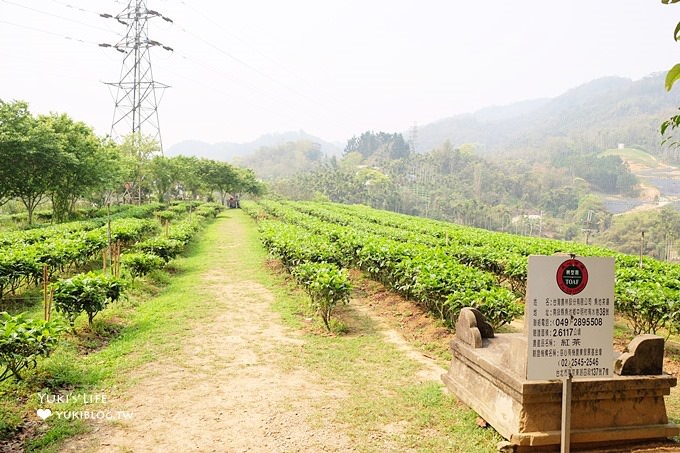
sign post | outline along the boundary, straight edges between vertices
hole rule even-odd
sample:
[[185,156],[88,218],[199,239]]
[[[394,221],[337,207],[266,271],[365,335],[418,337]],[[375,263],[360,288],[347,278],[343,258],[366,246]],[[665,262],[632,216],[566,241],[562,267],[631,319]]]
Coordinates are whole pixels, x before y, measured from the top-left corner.
[[614,259],[607,257],[572,257],[558,256],[530,256],[528,262],[528,279],[526,305],[526,316],[528,339],[527,380],[563,380],[562,435],[562,452],[569,452],[569,439],[572,378],[610,378],[612,374],[614,307]]
[[563,380],[562,403],[561,426],[561,453],[569,453],[570,449],[571,411],[572,376],[570,375],[565,379]]

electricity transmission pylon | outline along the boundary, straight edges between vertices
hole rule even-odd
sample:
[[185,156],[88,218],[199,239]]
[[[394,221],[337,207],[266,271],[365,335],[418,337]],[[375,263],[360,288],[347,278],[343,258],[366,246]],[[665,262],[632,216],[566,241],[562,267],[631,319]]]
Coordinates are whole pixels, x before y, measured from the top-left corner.
[[150,49],[157,46],[169,51],[173,49],[149,38],[148,33],[149,20],[157,16],[171,23],[172,20],[155,11],[147,9],[146,0],[130,0],[124,10],[115,17],[104,13],[103,17],[112,18],[128,28],[121,41],[113,45],[99,44],[104,47],[112,47],[124,54],[119,81],[105,84],[116,88],[115,105],[111,131],[112,138],[118,140],[131,133],[147,136],[157,141],[162,152],[162,143],[158,112],[159,97],[156,92],[161,92],[169,86],[154,80],[152,71]]
[[409,144],[411,153],[414,155],[417,155],[418,127],[416,122],[414,122],[412,127],[410,131]]

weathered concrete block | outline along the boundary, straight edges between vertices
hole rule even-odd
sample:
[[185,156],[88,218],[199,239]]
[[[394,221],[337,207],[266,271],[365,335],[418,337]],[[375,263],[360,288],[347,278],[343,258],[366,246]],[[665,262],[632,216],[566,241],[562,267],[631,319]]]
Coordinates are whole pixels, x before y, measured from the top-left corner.
[[661,375],[663,371],[664,343],[664,339],[659,336],[648,334],[643,334],[635,337],[629,344],[626,350],[615,362],[614,373],[621,375]]
[[494,338],[493,328],[487,323],[479,310],[469,307],[464,307],[460,313],[456,325],[456,337],[461,341],[476,348],[482,348],[484,338]]
[[527,372],[527,363],[526,356],[528,348],[528,338],[523,335],[513,335],[507,337],[508,343],[501,356],[501,366],[518,376],[526,376]]
[[[450,391],[475,411],[521,452],[559,450],[561,424],[562,384],[561,380],[541,381],[526,380],[527,340],[525,334],[498,334],[484,341],[484,347],[478,347],[457,337],[451,342],[453,357],[449,370],[441,377]],[[575,448],[586,446],[610,446],[615,444],[668,438],[680,434],[678,426],[668,421],[664,398],[677,383],[676,377],[664,374],[638,376],[627,375],[610,378],[574,379],[572,389],[571,445]],[[641,340],[630,346],[639,354],[649,345]],[[512,451],[510,445],[504,444],[505,451]]]

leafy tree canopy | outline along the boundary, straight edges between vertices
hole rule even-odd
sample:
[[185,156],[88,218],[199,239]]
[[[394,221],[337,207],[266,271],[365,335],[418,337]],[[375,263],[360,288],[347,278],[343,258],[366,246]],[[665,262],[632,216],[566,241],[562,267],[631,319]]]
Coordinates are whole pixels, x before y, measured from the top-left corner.
[[33,213],[36,207],[48,194],[61,169],[67,164],[71,157],[63,151],[63,144],[49,122],[44,119],[37,119],[29,112],[27,103],[20,101],[9,103],[0,101],[0,164],[3,190],[5,198],[9,197],[18,198],[24,205],[28,212],[29,225],[33,220]]
[[363,132],[359,137],[354,136],[349,139],[344,151],[345,155],[355,152],[360,153],[364,158],[368,158],[377,154],[381,154],[390,159],[396,159],[408,157],[410,151],[410,147],[401,134],[397,133],[392,134],[383,132],[375,133],[372,131]]
[[[672,139],[672,131],[680,126],[680,114],[671,117],[662,123],[660,129],[662,135],[666,137],[664,141],[671,144],[671,146],[678,146],[680,143]],[[665,87],[667,91],[671,90],[676,82],[680,79],[680,63],[673,66],[667,73],[665,81]],[[680,41],[680,23],[679,21],[675,28],[673,35],[674,39],[676,42]],[[661,0],[663,4],[671,4],[680,2],[680,0]]]

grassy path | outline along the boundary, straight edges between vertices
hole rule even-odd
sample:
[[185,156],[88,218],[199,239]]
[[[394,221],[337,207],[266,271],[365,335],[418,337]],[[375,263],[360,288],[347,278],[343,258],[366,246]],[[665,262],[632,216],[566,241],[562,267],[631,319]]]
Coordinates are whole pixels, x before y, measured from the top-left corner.
[[491,431],[475,427],[473,413],[442,392],[441,382],[404,345],[389,339],[383,327],[362,310],[346,307],[342,314],[350,333],[341,337],[319,334],[302,315],[304,297],[286,285],[283,278],[265,268],[266,255],[258,242],[254,223],[240,211],[228,211],[206,229],[191,256],[178,261],[179,271],[163,294],[136,308],[135,319],[109,347],[86,358],[90,367],[100,366],[107,400],[97,407],[125,416],[110,420],[89,421],[90,432],[76,436],[60,446],[58,452],[216,452],[417,451],[492,452],[499,438]]

